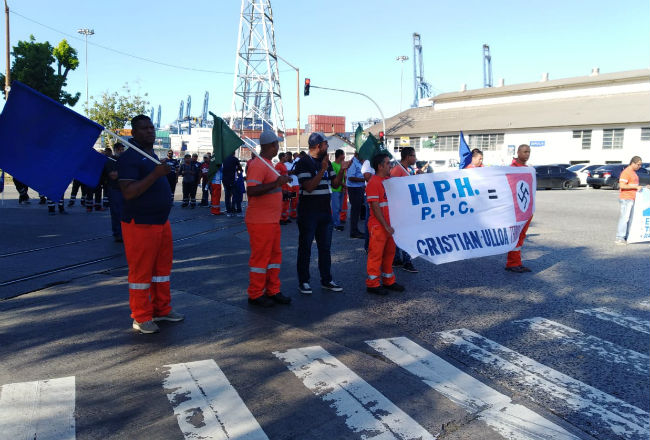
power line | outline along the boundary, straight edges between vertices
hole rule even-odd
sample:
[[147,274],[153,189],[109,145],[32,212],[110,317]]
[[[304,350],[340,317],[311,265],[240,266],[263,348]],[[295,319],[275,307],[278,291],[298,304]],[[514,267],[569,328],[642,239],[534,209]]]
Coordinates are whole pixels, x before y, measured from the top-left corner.
[[[216,74],[233,75],[233,72],[227,72],[202,69],[188,67],[171,64],[158,61],[127,53],[122,51],[88,41],[88,44],[112,52],[125,56],[147,62],[172,68],[189,71],[208,73]],[[71,39],[83,42],[83,40],[74,35],[70,34],[34,20],[19,13],[11,10],[11,13],[36,24],[66,36]]]

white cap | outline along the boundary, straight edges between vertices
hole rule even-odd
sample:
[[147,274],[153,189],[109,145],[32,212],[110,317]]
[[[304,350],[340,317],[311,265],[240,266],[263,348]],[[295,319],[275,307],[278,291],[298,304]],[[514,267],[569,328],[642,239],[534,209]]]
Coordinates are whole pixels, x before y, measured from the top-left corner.
[[279,142],[283,140],[277,136],[274,131],[268,130],[264,130],[261,134],[259,140],[260,145],[263,145],[270,144],[277,141]]

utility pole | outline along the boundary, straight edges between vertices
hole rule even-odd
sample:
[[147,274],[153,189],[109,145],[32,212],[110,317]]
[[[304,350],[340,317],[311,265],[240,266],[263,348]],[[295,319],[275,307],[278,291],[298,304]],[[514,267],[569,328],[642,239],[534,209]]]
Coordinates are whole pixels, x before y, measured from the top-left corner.
[[400,91],[400,114],[402,110],[403,94],[403,80],[404,62],[408,60],[410,58],[407,56],[403,55],[397,57],[396,60],[401,62],[401,70]]
[[9,8],[6,0],[5,1],[6,29],[6,64],[5,87],[5,99],[8,99],[8,95],[10,90],[10,37]]
[[86,87],[86,115],[88,115],[89,101],[88,102],[89,97],[88,86],[88,52],[87,43],[89,35],[94,35],[94,30],[92,29],[82,28],[78,30],[78,33],[85,36],[85,65]]

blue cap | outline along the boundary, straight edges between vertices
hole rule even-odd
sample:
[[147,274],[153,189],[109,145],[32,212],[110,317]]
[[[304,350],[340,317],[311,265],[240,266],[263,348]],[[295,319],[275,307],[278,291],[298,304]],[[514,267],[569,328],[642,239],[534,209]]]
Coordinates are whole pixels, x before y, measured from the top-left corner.
[[326,142],[326,139],[323,134],[322,134],[318,132],[315,132],[310,135],[308,142],[309,147],[312,147],[317,145],[323,142]]

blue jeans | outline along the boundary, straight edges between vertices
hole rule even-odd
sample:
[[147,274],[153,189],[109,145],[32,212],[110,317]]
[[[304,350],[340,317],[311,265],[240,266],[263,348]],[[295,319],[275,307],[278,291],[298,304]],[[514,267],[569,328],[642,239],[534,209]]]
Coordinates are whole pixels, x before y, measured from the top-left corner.
[[337,227],[341,226],[340,215],[341,210],[343,201],[343,191],[338,192],[332,191],[331,196],[331,204],[333,225]]
[[224,181],[223,186],[225,194],[224,199],[225,197],[226,213],[234,213],[235,211],[233,205],[234,194],[235,188],[235,183],[225,183]]
[[631,216],[634,204],[634,200],[626,199],[619,199],[620,209],[619,217],[616,236],[616,240],[623,240],[627,239],[628,231],[631,220]]
[[297,270],[299,283],[309,283],[310,277],[309,268],[311,256],[311,248],[315,237],[318,250],[318,264],[321,280],[321,284],[326,284],[332,281],[331,270],[331,256],[330,252],[333,226],[331,214],[327,211],[317,212],[302,212],[299,208],[297,221],[299,232],[299,238],[297,260]]
[[111,220],[112,232],[114,237],[122,237],[121,222],[121,215],[122,215],[124,199],[121,190],[118,188],[114,188],[108,187],[109,207],[111,216]]

